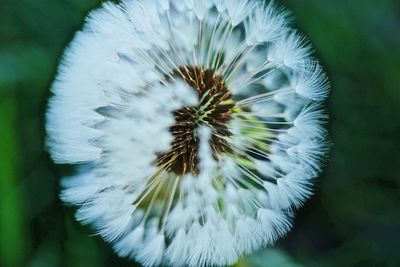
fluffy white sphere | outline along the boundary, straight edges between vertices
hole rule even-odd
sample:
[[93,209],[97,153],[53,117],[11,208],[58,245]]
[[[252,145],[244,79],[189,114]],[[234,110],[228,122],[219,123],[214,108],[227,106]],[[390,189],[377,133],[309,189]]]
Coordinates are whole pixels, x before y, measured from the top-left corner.
[[168,0],[126,0],[119,4],[105,3],[102,7],[90,13],[82,31],[78,32],[66,51],[53,86],[47,114],[47,145],[55,163],[79,165],[76,176],[63,179],[62,199],[67,203],[79,206],[75,217],[82,222],[93,225],[101,236],[113,245],[119,256],[135,258],[145,266],[221,266],[235,263],[239,257],[271,244],[290,230],[293,212],[312,194],[312,181],[318,175],[326,149],[325,115],[319,103],[327,96],[329,87],[323,70],[310,56],[310,48],[304,37],[288,27],[288,15],[270,4],[247,0],[172,1]]

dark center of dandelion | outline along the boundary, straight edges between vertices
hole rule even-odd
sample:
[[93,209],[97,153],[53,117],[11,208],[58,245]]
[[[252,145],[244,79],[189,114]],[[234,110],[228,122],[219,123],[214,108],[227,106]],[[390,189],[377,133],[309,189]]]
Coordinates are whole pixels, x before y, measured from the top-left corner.
[[227,126],[231,118],[231,114],[232,110],[235,105],[231,98],[231,94],[225,84],[222,77],[217,75],[212,69],[203,70],[198,67],[186,66],[174,71],[174,76],[179,77],[186,81],[198,94],[199,102],[198,106],[180,108],[174,112],[176,123],[170,129],[174,139],[170,150],[159,155],[156,161],[156,165],[165,168],[167,171],[172,172],[179,176],[190,173],[197,175],[199,171],[198,166],[198,162],[199,138],[197,134],[197,129],[203,125],[210,127],[212,131],[210,142],[214,159],[217,159],[217,154],[228,152],[231,148],[226,140],[231,134]]

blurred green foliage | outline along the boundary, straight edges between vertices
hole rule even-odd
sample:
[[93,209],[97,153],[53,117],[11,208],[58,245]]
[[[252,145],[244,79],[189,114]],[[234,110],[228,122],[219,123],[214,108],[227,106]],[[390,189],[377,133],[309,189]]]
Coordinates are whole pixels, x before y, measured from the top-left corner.
[[[400,229],[399,195],[400,156],[400,2],[396,0],[283,0],[278,2],[290,8],[295,15],[297,27],[309,36],[313,43],[318,57],[326,68],[333,85],[332,95],[327,105],[331,114],[330,131],[334,145],[329,163],[317,186],[315,195],[297,215],[294,230],[273,249],[268,249],[241,261],[238,265],[256,267],[345,266],[400,266]],[[68,172],[68,168],[53,166],[44,150],[44,116],[50,85],[63,49],[80,27],[87,11],[99,5],[99,0],[0,0],[0,266],[9,267],[29,266],[36,267],[64,266],[68,267],[135,266],[135,264],[115,256],[110,247],[97,237],[90,236],[91,230],[74,222],[73,209],[62,206],[58,198],[60,176]]]

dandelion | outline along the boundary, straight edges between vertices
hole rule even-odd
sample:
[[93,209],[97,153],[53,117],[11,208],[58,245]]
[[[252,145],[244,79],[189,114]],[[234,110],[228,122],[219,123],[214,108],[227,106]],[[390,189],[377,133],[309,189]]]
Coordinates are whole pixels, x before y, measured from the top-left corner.
[[320,106],[330,88],[321,66],[311,57],[311,49],[305,37],[289,27],[288,13],[276,7],[273,2],[268,4],[247,0],[172,1],[168,0],[126,0],[119,4],[108,3],[89,14],[83,30],[78,32],[64,55],[53,87],[47,115],[48,148],[55,163],[76,165],[76,176],[63,178],[61,198],[67,203],[78,206],[75,218],[85,224],[91,224],[102,238],[111,243],[118,255],[135,259],[145,266],[222,266],[235,263],[239,257],[271,244],[291,230],[293,214],[312,193],[313,181],[320,171],[321,161],[327,150],[325,124],[327,118]]

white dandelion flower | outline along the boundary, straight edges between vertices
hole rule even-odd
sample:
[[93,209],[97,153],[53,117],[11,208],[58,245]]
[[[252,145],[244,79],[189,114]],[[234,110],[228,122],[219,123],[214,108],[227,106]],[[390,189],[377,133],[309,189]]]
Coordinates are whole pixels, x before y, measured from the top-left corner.
[[106,3],[90,14],[82,31],[78,32],[64,55],[53,87],[47,115],[48,148],[55,163],[77,165],[77,175],[63,179],[61,198],[67,203],[78,206],[76,218],[83,223],[92,225],[103,238],[112,244],[118,256],[134,258],[146,266],[222,266],[235,263],[239,257],[271,244],[290,230],[293,213],[312,193],[312,182],[321,170],[321,160],[327,151],[325,123],[327,118],[320,105],[330,89],[321,66],[310,56],[311,50],[305,38],[288,26],[288,15],[274,5],[248,0],[171,1],[167,0],[126,0],[119,4]]

